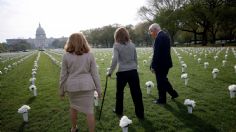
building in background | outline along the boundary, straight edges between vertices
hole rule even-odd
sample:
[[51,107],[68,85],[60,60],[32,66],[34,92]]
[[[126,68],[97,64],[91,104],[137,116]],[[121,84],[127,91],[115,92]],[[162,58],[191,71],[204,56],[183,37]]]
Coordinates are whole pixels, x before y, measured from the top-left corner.
[[46,34],[44,30],[41,26],[39,22],[39,26],[36,31],[36,35],[34,45],[35,43],[35,48],[40,49],[45,49],[43,48],[48,47],[48,44],[46,43],[47,37],[46,39]]
[[37,29],[36,30],[35,38],[21,39],[6,39],[8,45],[11,45],[21,43],[23,41],[27,42],[27,43],[31,44],[32,47],[38,49],[42,49],[52,47],[52,43],[56,40],[66,41],[67,39],[67,37],[55,38],[47,38],[46,35],[45,31],[42,27],[40,23],[39,24],[39,25]]

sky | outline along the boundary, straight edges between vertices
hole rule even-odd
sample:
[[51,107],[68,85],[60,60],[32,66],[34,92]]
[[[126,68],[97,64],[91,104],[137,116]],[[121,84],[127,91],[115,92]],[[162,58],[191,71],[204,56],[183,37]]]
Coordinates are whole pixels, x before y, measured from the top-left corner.
[[130,24],[135,25],[142,21],[138,16],[138,10],[140,7],[145,5],[145,0],[0,0],[0,42],[6,42],[6,39],[21,38],[35,38],[36,30],[40,22],[42,28],[45,30],[47,38],[52,37],[56,38],[64,36],[65,37],[69,36],[71,33],[78,32],[82,30],[91,29],[113,24],[117,24],[126,25]]

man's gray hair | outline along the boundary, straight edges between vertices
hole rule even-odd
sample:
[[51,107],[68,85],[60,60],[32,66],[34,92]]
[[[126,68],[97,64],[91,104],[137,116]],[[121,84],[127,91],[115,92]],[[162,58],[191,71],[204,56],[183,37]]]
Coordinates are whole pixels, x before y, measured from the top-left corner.
[[149,30],[152,31],[157,31],[161,30],[161,28],[159,24],[155,23],[153,23],[153,24],[149,26]]

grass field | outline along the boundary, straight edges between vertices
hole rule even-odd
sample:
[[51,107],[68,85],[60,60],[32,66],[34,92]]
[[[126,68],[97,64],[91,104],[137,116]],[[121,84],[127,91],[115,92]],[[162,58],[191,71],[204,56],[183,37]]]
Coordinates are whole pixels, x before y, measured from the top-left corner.
[[[145,121],[140,121],[136,118],[133,104],[128,85],[125,89],[124,104],[124,114],[130,118],[133,122],[129,127],[129,132],[148,132],[165,131],[194,132],[236,132],[236,98],[230,98],[229,93],[228,86],[232,84],[236,84],[236,74],[234,70],[234,65],[236,65],[236,59],[233,51],[236,51],[236,48],[175,48],[177,55],[172,48],[173,67],[170,71],[168,77],[173,86],[178,92],[180,96],[175,101],[171,100],[168,94],[167,104],[162,106],[153,104],[152,100],[156,99],[157,95],[155,76],[149,70],[149,66],[152,49],[148,48],[138,48],[139,73],[140,81],[144,104],[145,112]],[[38,92],[38,96],[34,97],[32,93],[29,89],[32,69],[37,56],[39,52],[34,53],[7,73],[0,75],[0,132],[14,132],[18,131],[31,132],[68,132],[70,128],[69,110],[69,104],[68,99],[60,100],[58,93],[58,89],[60,69],[58,62],[53,62],[51,58],[42,51],[38,63],[38,68],[36,78],[36,85]],[[100,121],[96,120],[96,131],[101,132],[118,132],[122,131],[119,125],[119,118],[112,111],[115,105],[115,96],[116,88],[115,73],[108,81],[108,86],[104,104],[102,116]],[[105,83],[105,76],[107,69],[110,65],[112,53],[112,49],[93,49],[96,58],[103,90]],[[188,86],[184,86],[184,81],[180,78],[181,74],[181,65],[177,53],[187,65],[187,71],[189,78]],[[21,114],[16,112],[24,103],[32,107],[29,111],[29,123],[24,123]],[[84,132],[88,131],[85,119],[85,115],[79,113],[78,118],[78,126],[80,131]],[[196,101],[196,106],[193,110],[192,114],[187,114],[187,108],[184,104],[184,100],[188,98]],[[46,51],[51,57],[60,62],[62,51]],[[147,95],[145,81],[153,81],[155,85],[151,92],[151,95]],[[0,63],[0,71],[6,66],[20,59],[20,58]],[[212,69],[217,67],[220,71],[216,79],[212,79]],[[223,68],[222,63],[226,53],[228,56],[226,64]],[[100,107],[95,108],[96,119],[98,119],[99,111]],[[208,68],[204,70],[203,63],[205,61],[209,62]],[[217,54],[219,58],[215,61],[213,57]],[[200,65],[197,61],[198,57],[202,59]],[[147,64],[142,63],[147,60]],[[207,56],[205,59],[205,52]]]

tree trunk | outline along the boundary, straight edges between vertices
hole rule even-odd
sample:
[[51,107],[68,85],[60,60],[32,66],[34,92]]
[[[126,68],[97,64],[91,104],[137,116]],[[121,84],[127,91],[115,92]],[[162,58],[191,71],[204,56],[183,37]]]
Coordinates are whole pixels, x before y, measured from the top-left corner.
[[170,41],[170,45],[173,46],[174,46],[174,35],[171,34],[170,38],[171,37]]
[[206,46],[207,44],[207,31],[204,29],[202,36],[202,46]]
[[148,46],[148,38],[146,36],[145,39],[146,46]]
[[109,45],[107,40],[105,40],[106,42],[106,48],[109,48]]
[[233,36],[233,29],[230,29],[229,36],[229,42],[232,42]]
[[215,44],[216,40],[216,33],[212,33],[212,43]]
[[195,30],[194,33],[194,44],[197,44],[197,34]]

